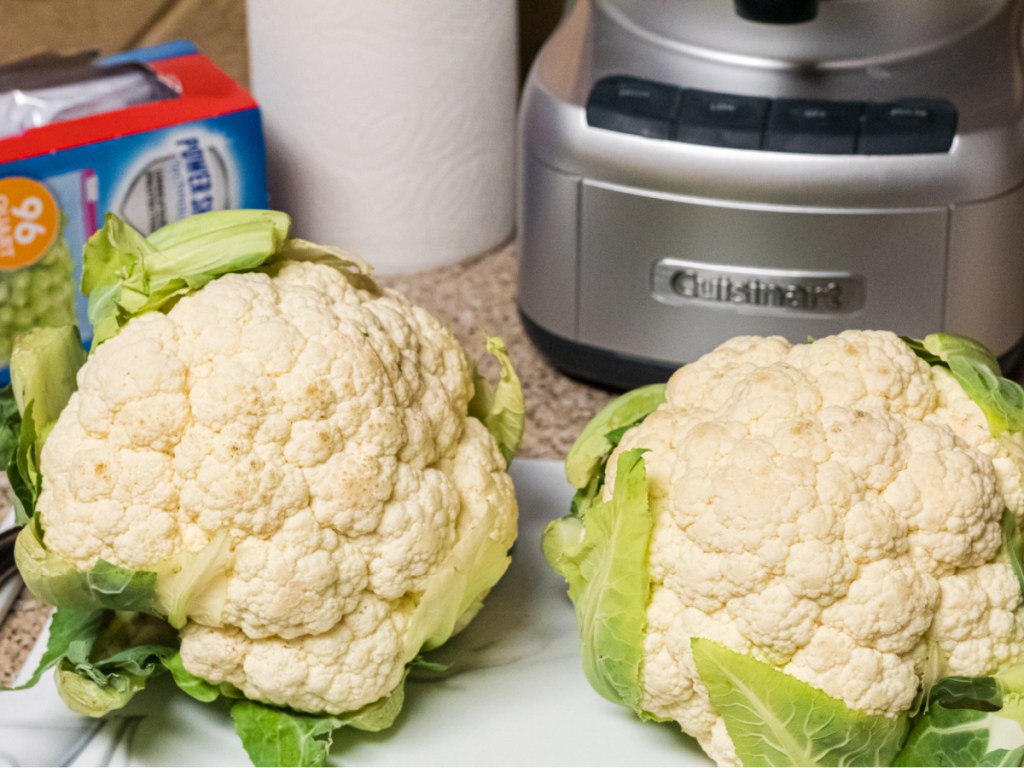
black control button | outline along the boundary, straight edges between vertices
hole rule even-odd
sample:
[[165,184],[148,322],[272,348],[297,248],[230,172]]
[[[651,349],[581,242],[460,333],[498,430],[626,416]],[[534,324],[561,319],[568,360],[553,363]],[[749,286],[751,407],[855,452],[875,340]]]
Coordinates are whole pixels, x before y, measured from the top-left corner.
[[859,125],[864,105],[858,102],[778,99],[772,105],[769,115],[764,145],[765,149],[784,152],[827,154],[853,154],[856,150]]
[[733,148],[756,149],[760,147],[766,118],[770,103],[769,99],[692,90],[686,90],[683,94],[673,138],[685,142]]
[[654,138],[668,138],[679,105],[681,90],[672,86],[624,76],[613,76],[598,81],[591,92],[586,107],[587,123],[592,126]]
[[936,99],[907,99],[894,102],[878,103],[869,103],[866,108],[858,149],[860,154],[904,154],[949,152],[956,131],[957,115],[955,107],[948,101]]

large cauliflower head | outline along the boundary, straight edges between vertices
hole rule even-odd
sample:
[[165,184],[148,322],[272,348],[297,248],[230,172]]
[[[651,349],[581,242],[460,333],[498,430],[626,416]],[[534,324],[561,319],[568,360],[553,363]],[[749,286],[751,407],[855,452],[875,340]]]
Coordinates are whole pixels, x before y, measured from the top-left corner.
[[661,406],[624,435],[608,462],[603,497],[610,500],[616,486],[617,457],[643,448],[652,525],[647,553],[650,584],[645,610],[638,709],[680,723],[721,765],[739,762],[728,732],[698,673],[690,640],[705,638],[769,664],[864,712],[894,717],[912,707],[928,668],[946,675],[986,675],[1019,658],[1024,646],[1020,583],[1001,545],[1004,509],[1019,522],[1024,512],[1021,454],[1008,439],[994,439],[983,413],[945,367],[926,364],[901,338],[886,332],[853,331],[795,346],[780,338],[741,337],[730,341],[672,375]]
[[385,697],[400,684],[405,667],[425,645],[438,644],[469,617],[503,570],[515,536],[517,508],[505,460],[490,432],[468,410],[474,391],[473,368],[453,335],[425,311],[390,290],[379,290],[361,274],[298,260],[266,273],[227,274],[179,300],[169,311],[141,314],[94,351],[77,375],[78,386],[41,451],[42,491],[35,508],[47,551],[83,572],[103,561],[128,569],[168,574],[162,606],[182,624],[180,653],[186,671],[214,683],[230,683],[250,699],[309,712],[346,713]]

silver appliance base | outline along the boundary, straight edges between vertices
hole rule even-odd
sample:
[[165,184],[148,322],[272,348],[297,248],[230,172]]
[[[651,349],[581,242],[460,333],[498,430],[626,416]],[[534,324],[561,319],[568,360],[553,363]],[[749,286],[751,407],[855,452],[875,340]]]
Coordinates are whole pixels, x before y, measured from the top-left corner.
[[[625,391],[648,384],[667,381],[679,366],[651,359],[621,354],[568,339],[546,330],[533,321],[519,307],[519,316],[529,338],[549,362],[566,375],[593,385],[613,391]],[[1003,375],[1018,381],[1024,369],[1024,336],[998,359]]]

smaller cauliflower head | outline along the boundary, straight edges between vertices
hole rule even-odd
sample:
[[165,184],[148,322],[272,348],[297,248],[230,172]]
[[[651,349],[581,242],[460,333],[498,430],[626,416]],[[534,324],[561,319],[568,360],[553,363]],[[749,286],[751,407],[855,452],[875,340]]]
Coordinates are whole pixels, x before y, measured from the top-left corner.
[[[677,721],[721,765],[740,763],[726,720],[711,696],[694,657],[694,640],[708,641],[804,682],[860,714],[900,721],[936,676],[987,676],[1020,660],[1024,645],[1021,586],[1004,533],[1018,529],[1024,512],[1019,436],[991,428],[992,391],[973,400],[956,375],[963,358],[953,353],[947,366],[927,349],[888,332],[852,331],[795,346],[781,338],[737,337],[674,373],[667,385],[624,396],[596,418],[568,457],[567,472],[577,488],[576,513],[549,526],[545,543],[549,560],[570,582],[570,595],[598,606],[601,592],[624,589],[614,574],[598,585],[580,563],[597,557],[633,580],[630,625],[590,643],[619,645],[611,655],[629,660],[629,673],[597,671],[590,676],[618,679],[616,698],[646,716]],[[620,474],[635,484],[638,470],[640,492],[619,491]],[[603,470],[594,458],[603,451],[608,461]],[[655,407],[651,392],[665,399]]]
[[[388,698],[401,686],[408,664],[468,623],[507,566],[517,527],[517,506],[507,466],[522,429],[521,390],[500,340],[488,341],[503,370],[497,391],[480,378],[459,343],[439,321],[395,291],[378,288],[364,263],[318,246],[273,236],[260,264],[221,275],[204,263],[205,277],[160,283],[165,255],[184,247],[166,232],[145,241],[109,224],[100,234],[107,259],[122,259],[120,283],[93,291],[104,337],[77,372],[77,386],[46,435],[39,457],[36,512],[19,545],[19,561],[30,587],[59,606],[140,609],[166,617],[180,632],[180,679],[198,678],[258,702],[308,713],[347,714]],[[146,287],[170,299],[133,314],[132,269],[140,268],[139,250],[146,254]],[[109,597],[111,576],[122,581],[116,597]]]

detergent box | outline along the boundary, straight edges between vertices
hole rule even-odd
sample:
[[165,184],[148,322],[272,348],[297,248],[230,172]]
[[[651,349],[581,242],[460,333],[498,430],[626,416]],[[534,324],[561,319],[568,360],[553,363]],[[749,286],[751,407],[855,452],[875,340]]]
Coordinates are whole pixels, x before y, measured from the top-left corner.
[[70,56],[42,55],[0,67],[0,386],[9,380],[7,366],[16,335],[38,325],[62,325],[77,322],[87,347],[91,338],[86,299],[80,293],[82,247],[111,211],[144,234],[189,215],[228,208],[264,208],[267,204],[265,149],[259,109],[252,97],[191,44],[183,41],[102,57],[89,53]]

